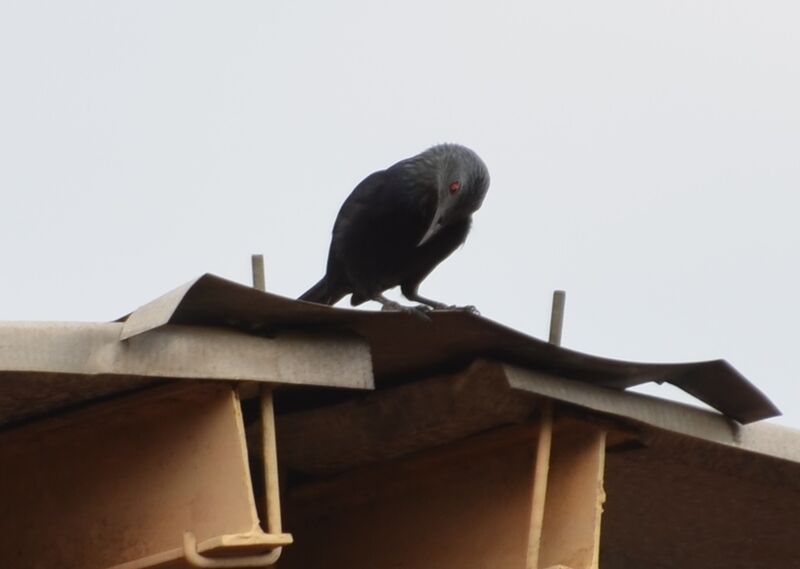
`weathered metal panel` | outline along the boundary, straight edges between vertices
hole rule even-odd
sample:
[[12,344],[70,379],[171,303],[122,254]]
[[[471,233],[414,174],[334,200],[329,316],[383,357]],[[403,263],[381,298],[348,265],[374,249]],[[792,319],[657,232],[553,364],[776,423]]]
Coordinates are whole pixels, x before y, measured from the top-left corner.
[[784,427],[767,423],[743,426],[718,413],[638,393],[626,392],[587,384],[513,366],[504,365],[504,372],[509,385],[516,390],[565,402],[605,414],[616,416],[670,432],[755,453],[800,463],[800,432]]
[[40,414],[48,410],[130,389],[164,379],[246,380],[279,384],[371,389],[373,384],[369,347],[362,339],[346,334],[319,335],[287,331],[272,339],[245,334],[230,329],[167,325],[125,341],[119,341],[122,323],[0,323],[0,424]]
[[288,331],[273,339],[244,334],[229,329],[192,326],[165,326],[123,342],[119,340],[122,323],[83,324],[19,323],[0,323],[0,371],[75,374],[109,374],[164,378],[248,380],[276,383],[320,385],[331,387],[372,388],[371,369],[368,346],[353,335],[312,335]]
[[693,363],[658,364],[631,362],[602,358],[559,347],[526,335],[485,318],[462,311],[433,311],[428,320],[404,313],[374,312],[336,308],[298,301],[267,293],[207,274],[146,305],[127,317],[120,336],[130,338],[169,322],[174,324],[227,326],[258,334],[273,334],[283,330],[348,331],[357,333],[368,341],[371,348],[375,375],[385,380],[393,376],[433,372],[439,369],[461,366],[479,357],[490,358],[516,364],[543,372],[588,383],[621,389],[652,381],[671,383],[740,422],[745,423],[778,415],[778,409],[753,385],[724,360]]

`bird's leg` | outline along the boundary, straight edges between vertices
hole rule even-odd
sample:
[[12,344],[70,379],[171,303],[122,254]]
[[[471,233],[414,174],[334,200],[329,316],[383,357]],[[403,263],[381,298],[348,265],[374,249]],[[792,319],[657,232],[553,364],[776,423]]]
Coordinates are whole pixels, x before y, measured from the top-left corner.
[[405,294],[408,299],[426,305],[431,308],[440,310],[451,309],[456,307],[449,305],[421,296],[416,292]]
[[382,305],[382,310],[392,310],[401,311],[410,307],[405,306],[398,303],[387,298],[383,294],[378,294],[372,299],[374,300]]
[[470,312],[475,314],[479,314],[478,310],[473,306],[463,306],[448,305],[422,296],[416,291],[404,291],[404,294],[408,299],[428,306],[435,310],[458,310]]
[[382,305],[382,311],[396,311],[403,312],[419,316],[427,320],[430,320],[424,313],[421,307],[412,307],[403,305],[387,298],[383,294],[378,294],[371,300],[374,300]]

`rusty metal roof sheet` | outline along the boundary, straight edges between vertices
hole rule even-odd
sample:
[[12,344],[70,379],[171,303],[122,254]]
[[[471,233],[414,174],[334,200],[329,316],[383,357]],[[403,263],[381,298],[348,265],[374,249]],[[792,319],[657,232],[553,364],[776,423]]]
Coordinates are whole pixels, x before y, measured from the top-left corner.
[[778,415],[780,411],[768,398],[726,361],[719,360],[691,363],[642,363],[603,358],[556,346],[524,334],[483,317],[460,311],[439,311],[431,313],[429,321],[405,313],[379,312],[336,308],[299,301],[260,291],[210,274],[206,274],[155,300],[123,318],[122,339],[130,338],[166,324],[225,326],[256,334],[271,335],[290,330],[355,332],[367,340],[371,350],[375,375],[378,382],[402,376],[420,374],[465,364],[479,357],[496,359],[560,376],[610,388],[623,389],[653,381],[673,384],[726,415],[744,424]]

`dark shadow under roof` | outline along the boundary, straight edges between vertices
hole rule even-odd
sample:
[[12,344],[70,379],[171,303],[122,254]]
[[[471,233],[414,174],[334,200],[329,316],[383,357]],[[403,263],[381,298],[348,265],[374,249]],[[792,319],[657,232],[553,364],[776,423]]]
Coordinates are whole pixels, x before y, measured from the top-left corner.
[[622,389],[650,382],[666,382],[678,387],[726,415],[744,424],[779,415],[779,410],[768,398],[725,360],[690,363],[638,363],[598,357],[556,346],[524,334],[483,317],[461,311],[438,311],[430,313],[430,321],[406,313],[378,312],[336,308],[291,299],[260,291],[207,273],[142,307],[124,318],[123,340],[167,324],[217,326],[230,327],[254,334],[271,336],[286,331],[353,332],[365,338],[370,346],[376,380],[426,373],[465,364],[477,358],[497,359],[533,369],[610,388]]

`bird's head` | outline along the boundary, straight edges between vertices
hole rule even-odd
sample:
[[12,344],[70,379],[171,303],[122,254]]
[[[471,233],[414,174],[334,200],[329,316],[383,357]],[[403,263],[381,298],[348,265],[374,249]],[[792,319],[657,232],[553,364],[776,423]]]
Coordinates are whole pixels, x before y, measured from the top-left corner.
[[447,225],[467,219],[480,208],[489,187],[490,179],[487,167],[478,155],[468,148],[455,144],[441,144],[429,149],[417,156],[430,170],[437,192],[437,204],[435,213],[426,232],[420,240],[418,246],[423,245]]

